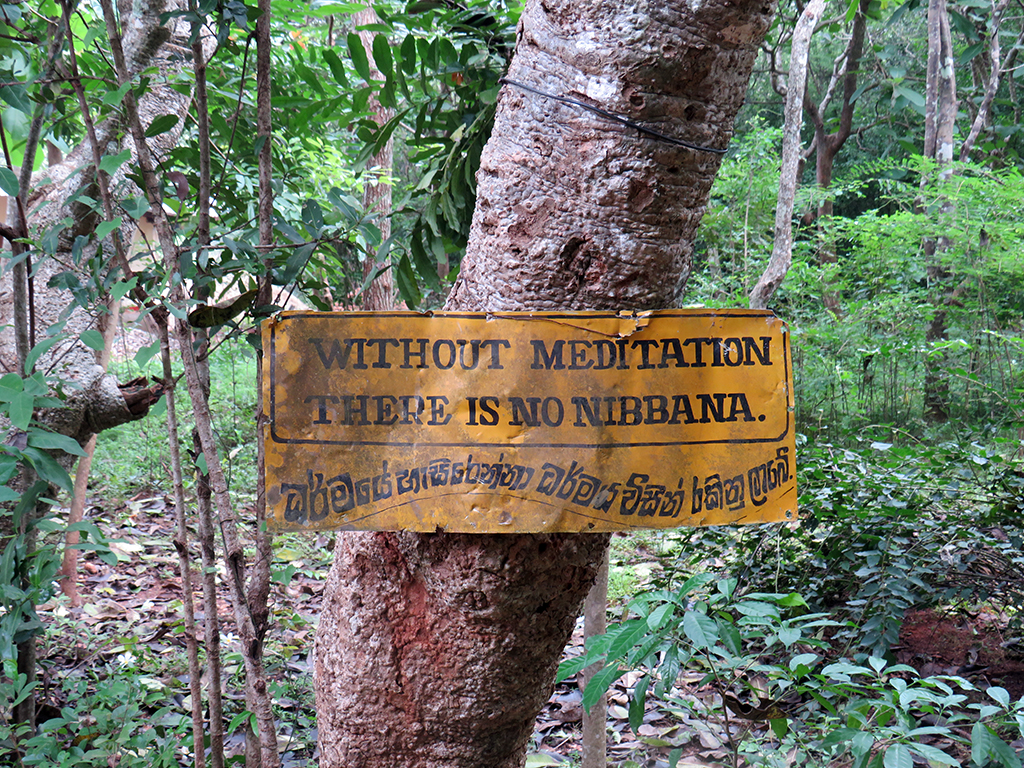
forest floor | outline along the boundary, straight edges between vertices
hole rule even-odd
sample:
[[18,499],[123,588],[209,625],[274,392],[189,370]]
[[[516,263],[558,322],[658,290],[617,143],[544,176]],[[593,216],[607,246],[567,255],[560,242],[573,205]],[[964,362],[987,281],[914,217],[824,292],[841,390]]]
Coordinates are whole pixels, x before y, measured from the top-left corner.
[[[79,564],[82,607],[72,609],[65,598],[54,599],[40,612],[48,629],[39,650],[44,672],[43,716],[64,706],[61,679],[114,665],[136,669],[150,687],[163,686],[169,704],[186,713],[187,682],[177,557],[172,544],[174,529],[173,504],[169,496],[144,491],[120,504],[93,499],[87,515],[108,535],[119,562],[109,566],[90,552],[83,552]],[[316,766],[316,731],[309,660],[329,559],[330,537],[298,537],[278,543],[272,598],[274,620],[265,656],[280,717],[281,744],[286,768]],[[752,728],[770,742],[767,722],[746,720],[721,708],[720,693],[700,684],[703,672],[683,670],[672,693],[673,702],[648,701],[643,723],[635,733],[628,724],[628,691],[636,681],[636,673],[625,674],[608,692],[608,765],[667,768],[672,750],[682,749],[679,766],[733,765],[731,746]],[[968,677],[981,689],[1001,684],[1015,700],[1024,695],[1024,663],[1007,657],[998,623],[984,613],[942,615],[931,610],[907,614],[896,660],[912,665],[924,674],[955,674]],[[538,719],[527,766],[579,765],[582,711],[578,687],[573,680],[559,685]],[[229,717],[244,707],[244,696],[236,685],[241,679],[230,633],[234,622],[225,592],[220,599],[219,612],[226,636]],[[582,652],[582,629],[579,625],[566,655]],[[243,747],[240,733],[229,736],[228,749],[237,754]],[[958,745],[934,742],[954,755],[964,756]],[[202,619],[199,593],[195,603]],[[641,546],[634,557],[644,557]]]

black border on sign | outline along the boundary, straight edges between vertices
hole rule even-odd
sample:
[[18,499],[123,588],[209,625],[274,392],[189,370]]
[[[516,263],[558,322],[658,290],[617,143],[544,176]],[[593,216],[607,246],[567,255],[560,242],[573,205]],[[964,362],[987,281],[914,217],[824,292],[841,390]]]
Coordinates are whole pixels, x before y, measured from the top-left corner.
[[[270,404],[269,423],[271,439],[277,444],[298,445],[321,445],[391,447],[398,449],[420,447],[451,448],[455,447],[508,448],[524,449],[535,448],[607,448],[662,447],[734,444],[768,444],[782,442],[789,434],[792,427],[793,391],[787,392],[787,412],[785,429],[779,436],[771,438],[607,443],[545,443],[515,444],[507,442],[488,443],[482,442],[430,442],[402,443],[377,441],[318,440],[303,438],[286,438],[276,435],[276,408],[276,333],[279,322],[294,318],[325,318],[326,314],[339,319],[373,316],[378,317],[434,317],[478,319],[482,316],[497,319],[572,319],[590,316],[619,317],[623,319],[650,317],[696,317],[779,318],[770,311],[736,311],[726,310],[697,312],[689,311],[658,310],[630,315],[615,315],[598,311],[573,313],[524,312],[518,316],[497,312],[438,312],[420,313],[407,311],[399,312],[324,313],[316,312],[291,312],[280,320],[272,320],[270,359]],[[789,382],[789,328],[782,333],[783,345],[784,379]]]

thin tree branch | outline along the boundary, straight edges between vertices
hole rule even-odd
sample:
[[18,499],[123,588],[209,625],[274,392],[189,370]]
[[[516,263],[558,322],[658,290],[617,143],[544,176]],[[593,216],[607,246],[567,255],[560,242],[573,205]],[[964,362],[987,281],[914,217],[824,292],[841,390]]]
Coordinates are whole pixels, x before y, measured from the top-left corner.
[[989,50],[991,69],[985,92],[966,139],[961,146],[960,157],[961,163],[967,160],[981,131],[987,126],[990,110],[1000,83],[1002,73],[1008,66],[1014,49],[1024,41],[1024,31],[1019,35],[1015,44],[1004,61],[1000,61],[1001,53],[1000,35],[1003,17],[1009,4],[1009,0],[1002,0],[997,3],[993,0],[992,25],[990,31]]
[[782,165],[776,210],[774,243],[772,255],[766,268],[750,295],[750,307],[760,309],[765,308],[787,273],[792,261],[792,222],[801,156],[800,139],[810,44],[814,29],[824,10],[824,0],[811,0],[798,21],[793,36],[789,85],[786,102],[782,154]]

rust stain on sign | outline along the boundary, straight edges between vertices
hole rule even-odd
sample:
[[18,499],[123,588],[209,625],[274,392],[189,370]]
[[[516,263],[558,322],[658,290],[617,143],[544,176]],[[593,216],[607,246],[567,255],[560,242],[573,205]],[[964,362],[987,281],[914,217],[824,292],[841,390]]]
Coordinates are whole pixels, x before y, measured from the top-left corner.
[[770,312],[747,310],[672,310],[640,313],[285,313],[263,324],[266,482],[270,526],[277,531],[323,529],[494,532],[592,531],[778,521],[796,517],[796,497],[791,360],[786,326]]

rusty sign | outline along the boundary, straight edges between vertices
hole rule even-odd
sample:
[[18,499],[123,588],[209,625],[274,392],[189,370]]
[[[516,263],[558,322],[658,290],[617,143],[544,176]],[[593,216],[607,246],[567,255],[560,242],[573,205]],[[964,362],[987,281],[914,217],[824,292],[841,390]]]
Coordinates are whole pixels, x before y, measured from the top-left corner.
[[796,517],[796,491],[791,360],[787,327],[770,312],[749,310],[675,310],[637,313],[283,313],[263,324],[267,515],[274,530],[393,530],[481,532],[596,531],[774,521]]

